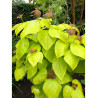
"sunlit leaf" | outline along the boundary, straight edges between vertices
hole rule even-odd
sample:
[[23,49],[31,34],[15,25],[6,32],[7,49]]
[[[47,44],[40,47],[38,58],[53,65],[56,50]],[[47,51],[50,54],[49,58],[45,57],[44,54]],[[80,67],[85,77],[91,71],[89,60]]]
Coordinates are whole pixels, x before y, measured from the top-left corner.
[[77,89],[72,91],[71,95],[72,97],[70,98],[84,98],[83,92],[77,88]]
[[39,95],[40,94],[40,90],[37,88],[33,86],[31,88],[31,92],[35,94],[35,95]]
[[42,47],[42,51],[45,57],[52,63],[54,58],[56,57],[54,49],[54,45],[47,51],[45,51]]
[[26,35],[31,34],[36,34],[40,31],[41,27],[40,29],[40,25],[39,21],[35,20],[31,21],[29,21],[26,25],[22,32],[21,33],[20,38],[21,36],[21,39],[25,37]]
[[37,74],[34,78],[33,81],[34,84],[39,84],[46,80],[47,76],[47,72],[46,68],[42,68]]
[[28,38],[36,42],[38,41],[37,38],[37,34],[33,34],[31,35],[27,35],[26,38]]
[[57,77],[57,79],[60,84],[64,84],[72,81],[72,77],[67,73],[66,73],[62,81],[60,81]]
[[43,59],[43,54],[40,52],[36,52],[32,54],[30,52],[27,57],[28,59],[28,60],[33,67],[37,65],[38,61],[39,62],[41,63]]
[[55,45],[55,53],[57,58],[58,58],[64,55],[64,54],[69,47],[69,43],[64,43],[63,41],[59,40],[58,40]]
[[71,29],[72,27],[70,25],[66,24],[60,24],[57,26],[59,30]]
[[17,50],[16,48],[16,57],[18,61],[26,52],[29,46],[29,42],[28,39],[22,39],[21,41],[20,39],[16,46]]
[[67,65],[63,58],[62,57],[60,58],[54,58],[52,66],[54,71],[58,78],[62,81],[62,78],[63,80],[65,73],[66,75]]
[[62,88],[62,86],[56,81],[58,80],[52,79],[47,79],[44,84],[43,87],[43,89],[45,93],[48,97],[49,98],[57,98],[59,95]]
[[76,35],[69,35],[68,40],[68,42],[72,43],[77,37]]
[[51,27],[49,30],[49,35],[54,38],[58,38],[65,42],[66,42],[66,41],[68,38],[69,34],[64,32],[60,30],[54,29],[56,28]]
[[21,23],[14,25],[16,26],[13,26],[12,30],[16,29],[15,30],[15,34],[18,35],[23,28],[24,30],[24,28],[27,24],[29,22],[23,22],[25,23]]
[[82,86],[80,82],[76,79],[75,78],[72,82],[72,83],[77,84],[76,90],[78,88],[81,92],[82,90]]
[[64,98],[72,98],[71,95],[72,91],[74,90],[71,86],[67,85],[65,85],[65,87],[63,89],[63,94]]
[[43,47],[46,51],[50,49],[53,44],[55,43],[55,39],[51,37],[48,33],[48,30],[43,30],[39,32],[38,35],[38,40]]
[[40,24],[40,26],[43,28],[41,29],[49,28],[51,24],[52,19],[41,19]]
[[76,68],[80,59],[80,58],[72,54],[70,50],[68,50],[65,54],[64,59],[66,62],[71,68],[73,70]]
[[26,71],[24,64],[23,66],[19,67],[21,68],[16,68],[15,73],[14,71],[15,80],[18,81],[21,79],[23,79],[24,75],[25,77]]
[[81,45],[75,43],[71,43],[70,48],[70,49],[73,54],[82,58],[85,59],[85,48]]
[[31,65],[28,70],[27,73],[27,79],[29,79],[33,77],[36,73],[37,71],[37,66],[34,67]]

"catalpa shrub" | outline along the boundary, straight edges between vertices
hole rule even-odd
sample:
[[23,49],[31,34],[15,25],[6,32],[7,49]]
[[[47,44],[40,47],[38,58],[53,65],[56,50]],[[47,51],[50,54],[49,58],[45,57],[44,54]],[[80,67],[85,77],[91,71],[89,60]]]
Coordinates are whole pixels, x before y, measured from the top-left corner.
[[79,30],[73,25],[63,24],[55,25],[51,25],[51,23],[52,19],[50,19],[38,18],[38,19],[21,23],[18,24],[13,27],[12,30],[15,30],[15,35],[19,35],[20,32],[20,39],[16,45],[16,69],[14,73],[14,74],[16,81],[22,80],[27,73],[27,79],[28,79],[32,82],[33,86],[31,88],[31,92],[35,94],[35,98],[84,98],[84,97],[81,84],[77,79],[73,79],[71,75],[74,73],[84,73],[85,71],[85,35],[79,36],[80,34]]

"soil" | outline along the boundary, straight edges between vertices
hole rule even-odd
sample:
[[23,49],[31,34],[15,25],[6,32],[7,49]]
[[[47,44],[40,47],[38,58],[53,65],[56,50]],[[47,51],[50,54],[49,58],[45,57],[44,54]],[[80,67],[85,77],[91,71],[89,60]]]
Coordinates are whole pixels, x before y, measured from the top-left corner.
[[13,86],[12,91],[12,98],[34,98],[34,94],[31,93],[31,89],[32,83],[28,80],[24,81],[26,82],[20,82],[22,81],[18,82],[17,88],[16,86]]
[[[31,86],[33,85],[32,84],[29,80],[27,80],[24,82],[24,81],[22,82],[22,81],[20,81],[17,84],[15,84],[16,86],[13,86],[13,88],[12,88],[12,98],[36,98],[34,97],[34,94],[31,93]],[[78,80],[81,80],[85,78],[82,76],[78,74],[75,74],[73,75],[73,79],[78,79]],[[82,84],[82,87],[83,87],[83,92],[85,96],[85,85]],[[17,86],[17,87],[16,87]]]

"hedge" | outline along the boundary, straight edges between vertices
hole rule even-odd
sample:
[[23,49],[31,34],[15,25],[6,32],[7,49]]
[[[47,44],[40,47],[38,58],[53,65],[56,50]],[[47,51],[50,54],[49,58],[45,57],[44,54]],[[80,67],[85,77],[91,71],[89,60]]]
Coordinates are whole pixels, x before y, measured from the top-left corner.
[[23,20],[26,21],[34,19],[34,16],[32,16],[32,18],[30,13],[33,9],[34,11],[34,7],[32,3],[12,3],[12,26],[18,23],[21,23],[22,22],[21,19],[17,19],[17,16],[21,14],[25,14],[23,16]]
[[[19,14],[23,14],[24,12],[23,19],[25,21],[26,21],[34,19],[34,16],[31,17],[30,14],[31,16],[30,12],[35,9],[34,8],[33,4],[27,3],[12,3],[12,26],[14,26],[14,25],[22,22],[21,19],[17,19],[17,17]],[[12,32],[12,51],[16,49],[15,46],[16,42],[17,43],[19,39],[18,35],[17,38],[14,32]],[[12,55],[14,55],[13,52]]]

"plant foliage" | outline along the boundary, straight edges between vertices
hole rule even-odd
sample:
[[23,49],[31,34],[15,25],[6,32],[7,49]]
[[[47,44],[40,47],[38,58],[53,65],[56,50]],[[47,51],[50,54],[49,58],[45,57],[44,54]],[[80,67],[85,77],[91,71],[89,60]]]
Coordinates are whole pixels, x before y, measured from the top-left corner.
[[[13,26],[12,30],[15,30],[15,34],[18,35],[20,34],[20,39],[16,45],[16,68],[14,74],[16,81],[22,80],[25,75],[27,74],[27,79],[28,79],[34,84],[31,88],[32,93],[36,94],[35,95],[35,98],[62,98],[61,95],[64,98],[84,98],[84,95],[83,95],[81,83],[77,80],[72,78],[71,73],[73,73],[76,71],[77,73],[83,73],[85,72],[84,65],[83,66],[85,59],[85,35],[82,36],[82,40],[81,42],[78,38],[80,33],[78,29],[73,25],[64,24],[54,25],[51,24],[52,20],[53,19],[49,19],[39,18],[38,19],[29,21],[22,23],[16,24],[18,25]],[[74,29],[77,33],[78,34],[73,34],[68,31],[70,31]],[[72,82],[72,85],[70,86],[69,82]]]

